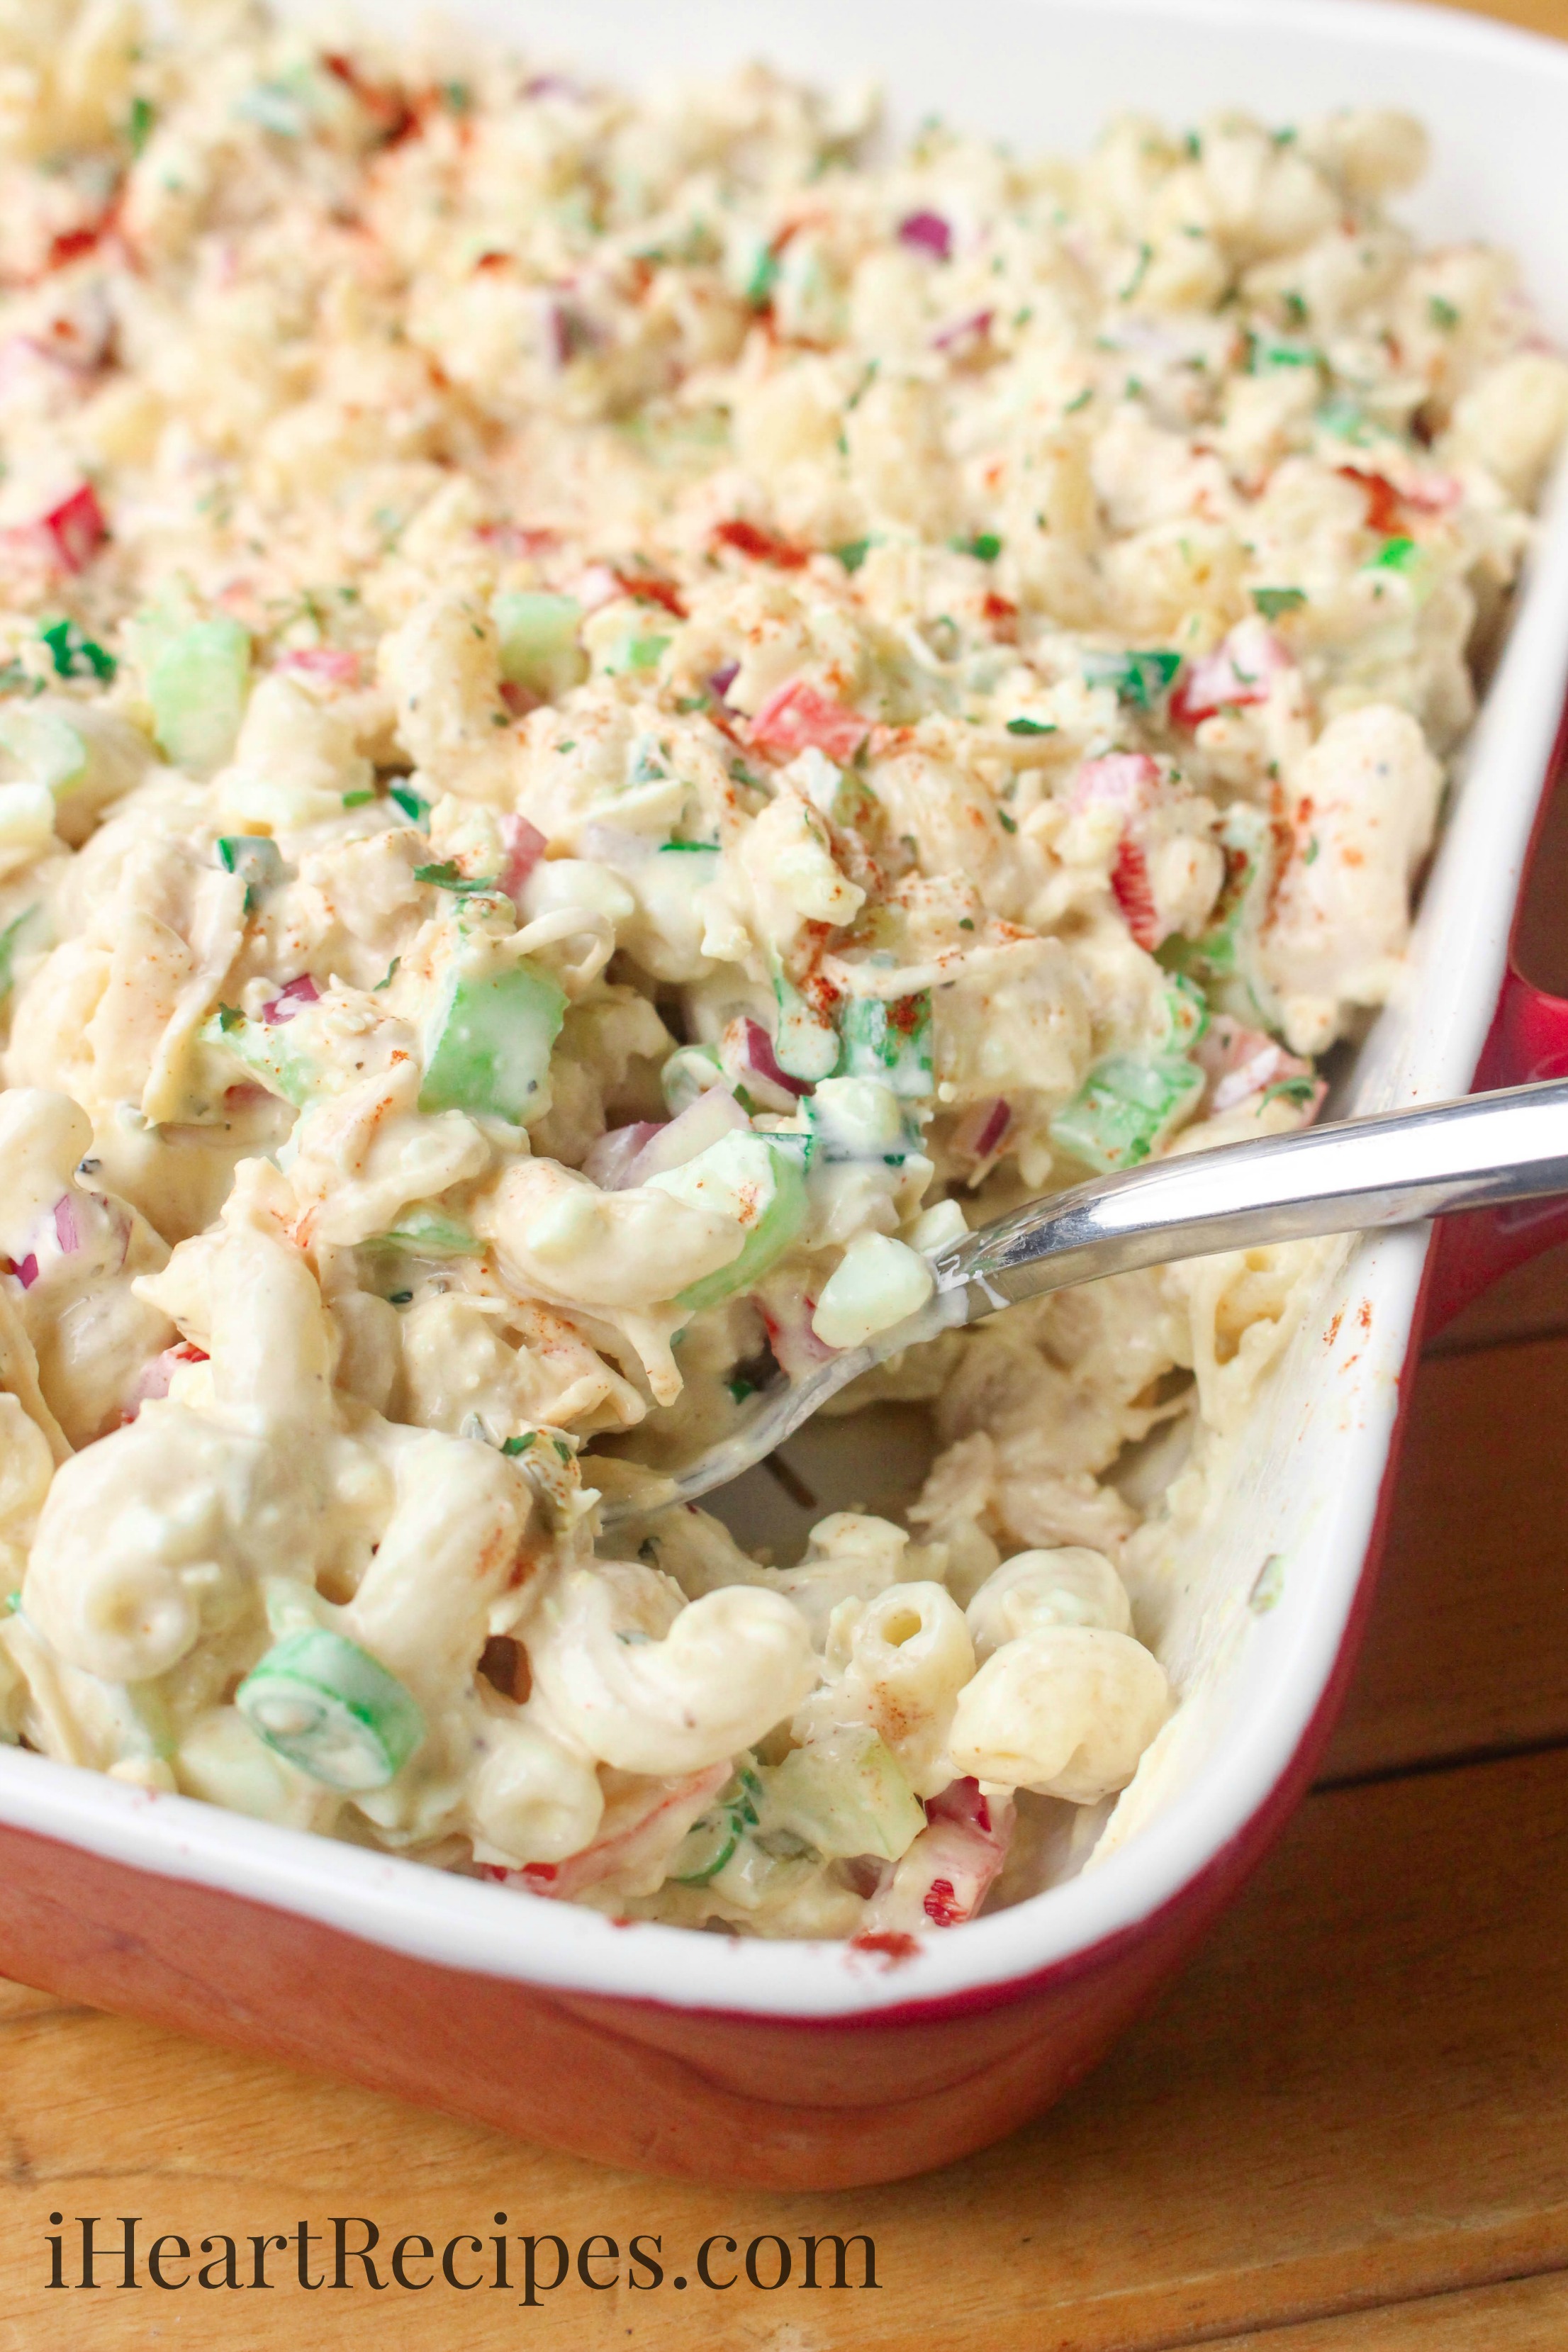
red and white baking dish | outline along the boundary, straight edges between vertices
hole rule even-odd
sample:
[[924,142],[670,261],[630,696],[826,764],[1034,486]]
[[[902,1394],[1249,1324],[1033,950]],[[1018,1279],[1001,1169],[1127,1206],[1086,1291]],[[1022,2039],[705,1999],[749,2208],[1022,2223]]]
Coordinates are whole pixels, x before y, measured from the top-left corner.
[[[1568,1231],[1568,1210],[1551,1203],[1448,1226],[1436,1252],[1422,1231],[1381,1234],[1349,1250],[1265,1395],[1218,1528],[1165,1596],[1162,1646],[1190,1698],[1158,1772],[1141,1776],[1120,1817],[1139,1826],[1099,1867],[998,1916],[930,1937],[904,1962],[840,1946],[769,1944],[635,1926],[124,1786],[29,1754],[0,1749],[0,1969],[38,1987],[334,2072],[572,2150],[658,2171],[786,2186],[856,2184],[917,2171],[984,2145],[1044,2107],[1089,2068],[1187,1952],[1275,1838],[1309,1781],[1351,1669],[1390,1496],[1405,1377],[1420,1323]],[[578,63],[624,78],[705,69],[757,52],[814,79],[876,74],[905,120],[932,110],[1026,147],[1077,149],[1109,113],[1135,107],[1182,124],[1231,103],[1280,122],[1349,100],[1407,105],[1433,130],[1436,169],[1415,212],[1426,235],[1494,239],[1518,251],[1553,334],[1568,341],[1568,50],[1449,13],[1331,0],[576,0],[569,13],[500,0],[469,10],[548,56],[568,39]],[[1409,986],[1363,1050],[1345,1108],[1370,1109],[1568,1071],[1568,1007],[1527,988],[1507,963],[1512,916],[1557,733],[1568,665],[1568,500],[1560,483],[1426,892]],[[1278,1605],[1248,1608],[1262,1564],[1277,1559]]]

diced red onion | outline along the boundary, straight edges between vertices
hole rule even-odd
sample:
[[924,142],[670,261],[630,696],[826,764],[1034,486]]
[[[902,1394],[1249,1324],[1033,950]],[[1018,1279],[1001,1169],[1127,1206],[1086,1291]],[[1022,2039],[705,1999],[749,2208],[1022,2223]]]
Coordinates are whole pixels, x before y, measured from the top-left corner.
[[932,349],[946,351],[969,341],[979,341],[989,332],[994,314],[991,309],[985,309],[968,315],[941,330],[931,337]]
[[1226,707],[1263,704],[1268,699],[1275,677],[1294,666],[1288,650],[1259,618],[1250,618],[1236,625],[1215,652],[1184,670],[1169,700],[1171,719],[1181,727],[1194,728]]
[[304,1006],[319,1002],[320,992],[310,974],[304,974],[287,984],[275,999],[262,1005],[262,1018],[267,1024],[275,1025],[291,1021]]
[[72,1196],[68,1192],[57,1201],[53,1213],[53,1220],[56,1235],[62,1255],[72,1255],[82,1247],[82,1237]]
[[790,754],[815,747],[841,764],[852,759],[870,733],[869,721],[836,702],[805,681],[787,682],[768,698],[751,722],[750,736],[753,745]]
[[759,1094],[760,1107],[788,1111],[794,1102],[811,1091],[810,1082],[800,1080],[784,1072],[776,1061],[773,1041],[764,1028],[750,1016],[741,1016],[727,1025],[721,1045],[721,1057],[727,1073],[748,1087],[754,1094],[759,1087],[772,1089],[783,1099],[769,1103]]
[[298,672],[351,688],[357,687],[360,681],[361,664],[359,654],[351,650],[322,646],[292,650],[283,656],[279,665],[279,668]]
[[[147,1402],[162,1400],[167,1396],[174,1372],[182,1366],[209,1361],[208,1354],[190,1341],[176,1343],[147,1362],[139,1373],[132,1394],[135,1408]],[[133,1411],[128,1417],[135,1418]]]
[[626,1178],[627,1184],[640,1184],[656,1175],[683,1165],[727,1134],[748,1131],[750,1123],[746,1115],[725,1087],[716,1086],[706,1088],[673,1119],[657,1126],[634,1161]]
[[994,1156],[1011,1123],[1011,1107],[1002,1097],[973,1105],[955,1128],[952,1138],[952,1148],[956,1155],[977,1163],[984,1163]]
[[798,1290],[786,1297],[772,1292],[765,1299],[759,1296],[754,1301],[762,1317],[771,1351],[784,1374],[793,1381],[802,1377],[839,1352],[816,1337],[812,1323],[816,1299]]
[[1148,753],[1110,753],[1081,764],[1074,780],[1069,795],[1070,806],[1077,812],[1091,806],[1109,805],[1118,807],[1130,816],[1146,813],[1159,787],[1160,772],[1156,761]]
[[656,853],[656,845],[644,835],[607,824],[592,823],[584,826],[579,836],[578,845],[584,857],[618,868],[642,863]]
[[507,814],[500,818],[500,824],[505,856],[500,878],[501,890],[515,902],[524,885],[544,854],[547,845],[546,836],[524,816]]
[[12,1269],[24,1290],[29,1289],[38,1279],[39,1268],[36,1253],[29,1253],[24,1259],[15,1263]]
[[616,572],[606,563],[596,562],[588,566],[577,580],[572,593],[585,614],[591,613],[615,601],[625,593]]
[[739,673],[740,666],[739,661],[730,661],[710,675],[707,680],[708,688],[721,704],[724,704],[730,688]]
[[932,211],[921,209],[910,214],[900,222],[898,231],[899,240],[907,246],[926,251],[937,259],[945,262],[951,258],[952,247],[952,230],[945,217]]
[[640,1153],[659,1131],[662,1123],[641,1121],[606,1131],[593,1143],[582,1164],[582,1172],[604,1191],[628,1190],[635,1181],[630,1172]]

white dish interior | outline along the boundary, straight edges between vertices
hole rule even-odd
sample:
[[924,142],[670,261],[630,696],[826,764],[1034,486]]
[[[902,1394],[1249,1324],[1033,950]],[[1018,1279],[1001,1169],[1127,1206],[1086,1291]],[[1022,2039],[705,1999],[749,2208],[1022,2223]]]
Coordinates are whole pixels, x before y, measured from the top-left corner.
[[[953,1935],[935,1935],[896,1970],[846,1947],[742,1941],[647,1925],[628,1935],[594,1911],[507,1892],[167,1796],[153,1796],[33,1755],[0,1748],[0,1818],[103,1855],[294,1910],[416,1957],[548,1986],[795,2017],[872,2011],[1023,1978],[1131,1925],[1169,1899],[1236,1835],[1287,1769],[1329,1681],[1354,1600],[1377,1505],[1427,1239],[1413,1230],[1342,1249],[1287,1355],[1267,1383],[1212,1534],[1182,1566],[1161,1649],[1190,1703],[1119,1805],[1109,1853],[1093,1870]],[[757,54],[809,79],[877,78],[899,123],[932,110],[1033,150],[1079,151],[1107,116],[1134,109],[1182,124],[1232,103],[1278,123],[1348,102],[1399,104],[1421,115],[1433,133],[1435,165],[1407,213],[1426,237],[1485,238],[1516,250],[1551,333],[1568,341],[1568,190],[1559,154],[1568,108],[1568,49],[1436,10],[1331,0],[976,0],[964,11],[894,0],[579,0],[566,16],[532,0],[445,0],[446,6],[539,56],[629,81],[714,70]],[[1466,1091],[1498,998],[1512,912],[1568,676],[1568,479],[1558,479],[1504,656],[1472,739],[1418,923],[1408,985],[1363,1046],[1342,1107],[1366,1110]],[[1278,1558],[1276,1606],[1248,1606],[1265,1564]],[[378,0],[377,26],[426,13]]]

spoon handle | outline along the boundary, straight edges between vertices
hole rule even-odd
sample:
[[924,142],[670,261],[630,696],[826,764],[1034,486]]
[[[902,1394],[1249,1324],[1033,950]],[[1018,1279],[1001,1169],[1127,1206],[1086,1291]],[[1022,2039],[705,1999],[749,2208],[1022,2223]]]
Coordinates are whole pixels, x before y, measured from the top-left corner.
[[1568,1192],[1568,1079],[1559,1079],[1167,1158],[1037,1201],[977,1231],[935,1262],[947,1322],[971,1321],[1005,1306],[1089,1278],[1221,1251],[1414,1222],[1434,1215]]

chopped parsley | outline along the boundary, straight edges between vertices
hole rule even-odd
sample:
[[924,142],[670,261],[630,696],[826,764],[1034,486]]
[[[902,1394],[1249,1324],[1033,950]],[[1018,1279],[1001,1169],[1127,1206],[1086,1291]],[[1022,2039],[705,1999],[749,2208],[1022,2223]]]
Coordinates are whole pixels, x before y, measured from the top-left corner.
[[502,1444],[500,1449],[504,1455],[514,1458],[525,1453],[535,1442],[537,1432],[531,1431],[507,1438]]
[[984,562],[994,562],[1001,553],[1003,542],[998,535],[989,532],[980,532],[969,538],[958,537],[951,542],[955,551],[968,554]]
[[118,661],[103,646],[87,635],[74,619],[62,618],[42,625],[38,634],[48,647],[57,676],[68,678],[93,677],[103,683],[114,679]]
[[1298,586],[1254,588],[1250,593],[1254,605],[1264,618],[1273,620],[1284,613],[1302,607],[1307,602],[1306,592]]
[[410,822],[424,830],[427,830],[430,804],[418,793],[406,784],[394,782],[389,788],[389,797]]
[[1458,329],[1461,317],[1455,305],[1441,296],[1435,294],[1429,298],[1427,308],[1429,320],[1434,326],[1444,332],[1452,332]]
[[868,539],[860,539],[840,544],[832,550],[833,554],[846,571],[854,573],[863,563],[869,550],[870,542]]
[[1005,722],[1005,731],[1016,737],[1033,737],[1048,735],[1059,731],[1054,723],[1040,721],[1026,716],[1020,716],[1010,719]]

